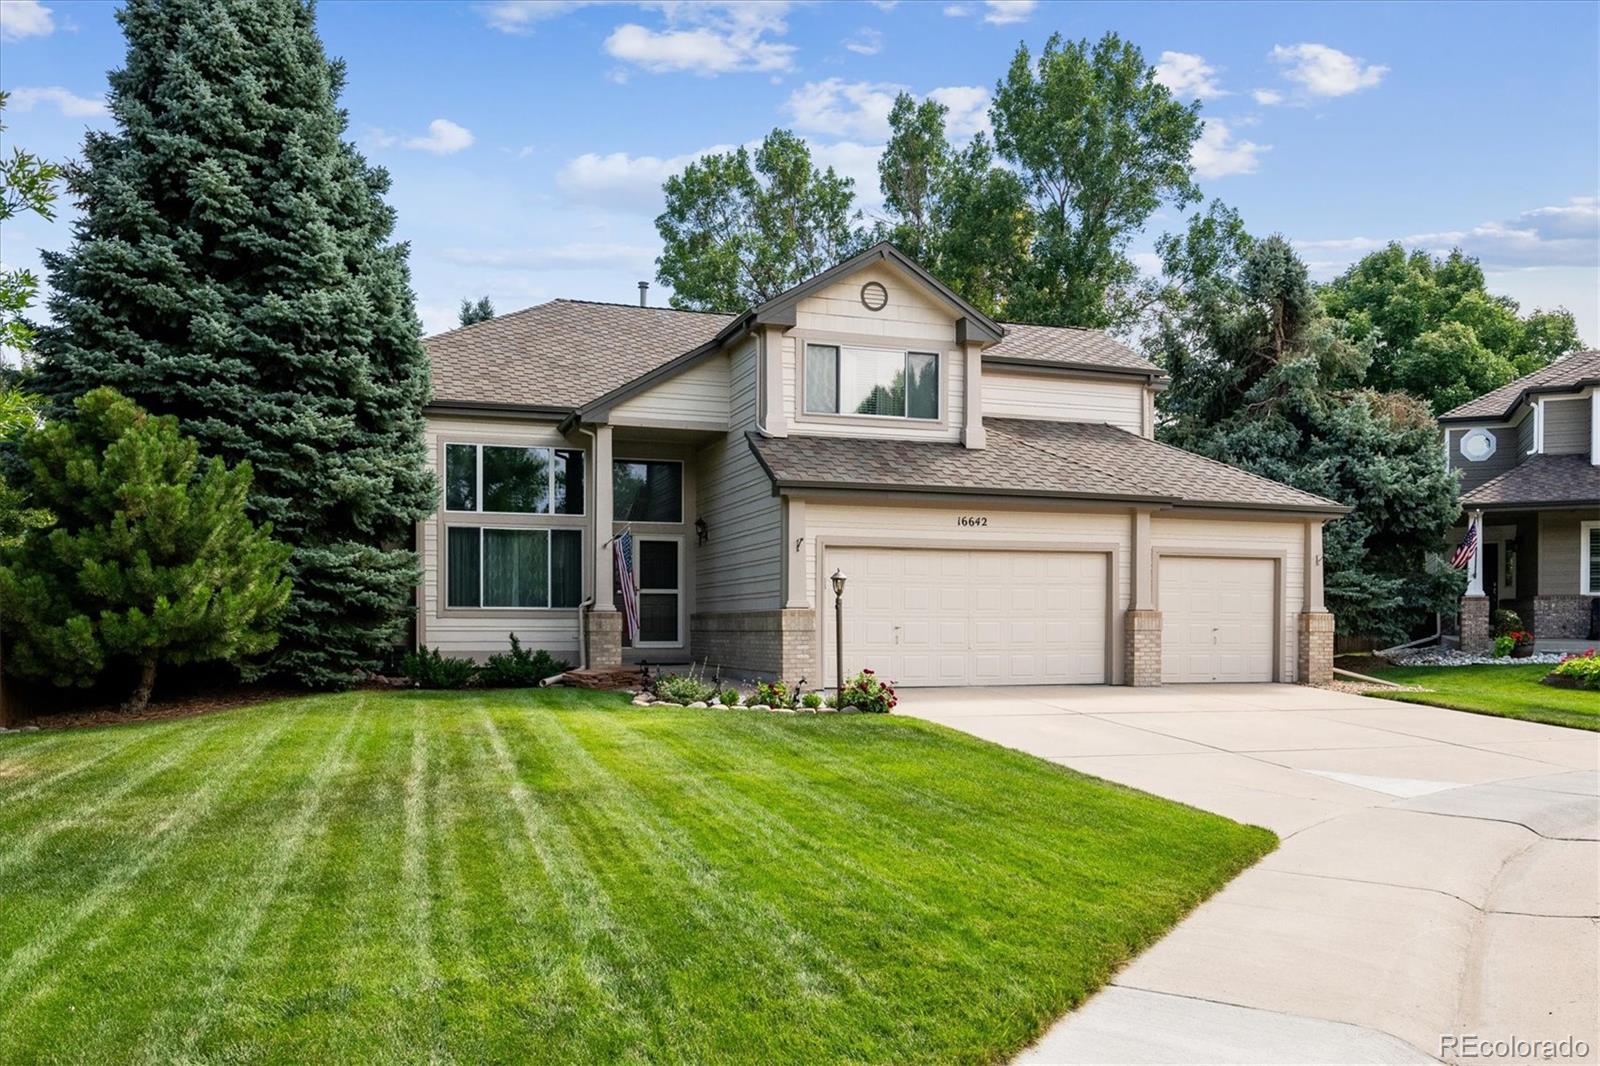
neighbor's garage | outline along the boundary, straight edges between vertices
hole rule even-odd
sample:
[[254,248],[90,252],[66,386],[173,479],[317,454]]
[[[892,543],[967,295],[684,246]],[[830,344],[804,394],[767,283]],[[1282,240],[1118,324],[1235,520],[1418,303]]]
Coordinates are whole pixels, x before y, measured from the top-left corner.
[[[1107,683],[1108,555],[1094,552],[859,548],[828,548],[824,573],[840,569],[848,575],[845,639],[852,663],[866,666],[904,686],[943,686]],[[835,655],[833,611],[823,610],[824,670],[831,670]]]
[[1162,615],[1163,683],[1205,682],[1268,682],[1274,680],[1275,604],[1276,565],[1273,559],[1162,555],[1158,573],[1158,601]]

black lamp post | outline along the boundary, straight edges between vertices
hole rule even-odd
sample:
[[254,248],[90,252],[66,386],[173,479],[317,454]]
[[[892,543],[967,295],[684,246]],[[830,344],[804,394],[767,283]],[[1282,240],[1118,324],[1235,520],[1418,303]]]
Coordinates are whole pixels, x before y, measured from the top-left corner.
[[835,593],[836,635],[836,697],[842,701],[844,678],[843,631],[842,599],[846,582],[846,576],[840,569],[836,569],[830,579]]

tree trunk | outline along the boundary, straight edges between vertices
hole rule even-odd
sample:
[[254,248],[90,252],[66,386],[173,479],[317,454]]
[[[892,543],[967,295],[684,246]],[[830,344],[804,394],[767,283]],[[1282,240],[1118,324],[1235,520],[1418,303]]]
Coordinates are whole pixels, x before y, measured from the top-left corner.
[[134,714],[142,712],[146,707],[152,692],[157,670],[157,659],[152,656],[141,661],[140,679],[136,688],[121,708],[124,713]]

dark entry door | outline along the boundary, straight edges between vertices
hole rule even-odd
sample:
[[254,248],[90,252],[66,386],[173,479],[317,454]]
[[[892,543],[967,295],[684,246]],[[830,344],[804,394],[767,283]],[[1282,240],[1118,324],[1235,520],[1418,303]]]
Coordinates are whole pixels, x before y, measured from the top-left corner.
[[1483,585],[1488,601],[1491,614],[1498,609],[1498,582],[1501,571],[1500,560],[1501,546],[1497,543],[1484,544],[1483,553]]

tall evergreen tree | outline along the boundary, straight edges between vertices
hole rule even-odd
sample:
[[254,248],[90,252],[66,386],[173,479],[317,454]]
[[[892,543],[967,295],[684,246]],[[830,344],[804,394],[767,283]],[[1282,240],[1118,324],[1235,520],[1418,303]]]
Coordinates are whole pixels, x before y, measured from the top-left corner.
[[90,133],[68,183],[82,210],[69,252],[46,255],[56,325],[41,332],[38,386],[62,404],[99,385],[113,386],[155,414],[173,414],[206,454],[254,466],[251,512],[294,548],[287,570],[294,586],[272,672],[314,687],[346,685],[358,670],[374,666],[403,631],[419,571],[409,544],[415,523],[435,506],[421,439],[429,377],[402,244],[391,241],[395,213],[382,200],[390,180],[343,139],[347,116],[336,106],[345,67],[325,57],[310,5],[299,0],[130,0],[118,14],[128,43],[125,67],[109,76],[115,133]]
[[464,327],[491,320],[495,317],[496,312],[491,300],[487,295],[475,302],[464,298],[461,303],[458,315],[459,326]]

